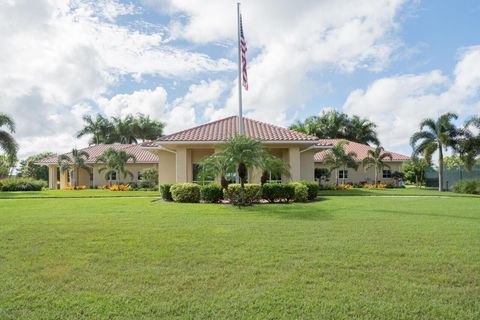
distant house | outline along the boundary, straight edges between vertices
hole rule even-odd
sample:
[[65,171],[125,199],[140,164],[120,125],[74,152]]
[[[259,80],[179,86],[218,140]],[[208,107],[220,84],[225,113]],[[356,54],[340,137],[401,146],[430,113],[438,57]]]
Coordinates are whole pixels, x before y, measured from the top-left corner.
[[[374,183],[374,168],[370,168],[366,171],[361,163],[367,156],[369,150],[373,150],[374,148],[368,145],[362,144],[355,142],[349,141],[345,146],[345,151],[348,152],[354,151],[357,155],[356,160],[361,164],[357,170],[350,168],[334,170],[326,177],[326,181],[323,181],[327,184],[336,182],[336,174],[341,182],[345,176],[346,183],[356,183],[365,182]],[[402,164],[410,159],[408,156],[393,152],[386,151],[392,153],[392,161],[388,157],[383,161],[386,165],[383,169],[379,171],[378,180],[385,182],[393,182],[392,174],[395,172],[402,172]],[[323,163],[324,157],[329,151],[325,150],[315,154],[314,159],[316,171],[316,180],[321,179],[320,175],[328,170],[318,170],[321,169],[328,169],[328,167]],[[342,139],[321,139],[322,143],[325,144],[335,145]]]
[[[101,144],[81,149],[89,154],[86,164],[93,169],[89,171],[79,168],[79,178],[78,185],[85,185],[88,187],[95,187],[108,184],[108,179],[105,179],[105,174],[98,171],[105,165],[96,162],[97,158],[107,149],[112,148],[119,150],[123,150],[133,155],[137,158],[134,164],[130,159],[125,168],[134,174],[133,180],[131,177],[124,178],[114,175],[113,182],[129,182],[141,180],[141,171],[147,168],[158,168],[158,157],[154,154],[143,149],[139,145],[123,144]],[[76,176],[76,172],[60,172],[58,162],[58,155],[40,160],[36,164],[48,166],[49,170],[49,189],[64,189],[66,186],[71,185]],[[71,156],[71,152],[65,154]]]

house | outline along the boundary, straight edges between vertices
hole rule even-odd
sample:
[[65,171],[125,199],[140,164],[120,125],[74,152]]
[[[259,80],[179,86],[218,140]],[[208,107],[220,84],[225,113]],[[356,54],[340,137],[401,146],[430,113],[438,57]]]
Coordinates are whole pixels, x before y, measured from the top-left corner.
[[[359,162],[359,168],[356,170],[352,168],[339,168],[326,176],[325,184],[331,184],[336,182],[337,175],[340,182],[343,181],[344,176],[347,183],[359,183],[363,182],[374,183],[375,175],[374,168],[365,169],[362,162],[368,155],[368,151],[375,149],[368,145],[350,141],[345,146],[345,152],[354,152],[358,155],[355,160]],[[395,172],[402,172],[402,164],[410,159],[409,157],[395,152],[390,152],[392,156],[392,159],[387,158],[384,160],[385,166],[378,174],[378,180],[387,183],[393,181],[392,174]],[[320,179],[329,168],[323,163],[324,157],[329,151],[324,149],[323,151],[316,153],[314,157],[316,176],[316,180]],[[336,145],[342,139],[321,139],[321,143],[324,144]]]
[[[143,149],[140,145],[122,144],[101,144],[92,146],[79,150],[86,151],[89,155],[85,162],[92,170],[88,170],[81,168],[79,170],[79,180],[77,185],[85,185],[88,187],[95,187],[101,185],[107,185],[108,181],[105,177],[105,173],[100,173],[98,170],[104,166],[101,162],[97,163],[96,160],[103,152],[110,148],[117,150],[124,150],[128,153],[133,154],[136,158],[135,164],[131,159],[124,167],[134,175],[133,179],[130,177],[125,178],[114,175],[111,179],[116,182],[129,182],[142,180],[140,174],[142,170],[149,168],[158,168],[158,157],[154,154]],[[48,166],[49,170],[49,189],[63,189],[67,186],[73,184],[74,180],[77,176],[76,171],[68,172],[61,172],[58,163],[58,155],[40,160],[35,164]],[[71,157],[71,152],[65,154]]]
[[[159,170],[159,183],[169,183],[194,182],[198,180],[198,164],[205,157],[211,155],[220,150],[222,144],[231,137],[239,134],[239,116],[232,116],[169,135],[163,136],[156,140],[142,144],[143,148],[158,156]],[[296,181],[303,180],[314,181],[314,155],[320,150],[331,147],[329,141],[322,141],[315,137],[277,126],[247,118],[243,118],[245,131],[245,135],[262,141],[265,148],[273,155],[283,159],[289,165],[291,173],[290,180],[286,177],[275,177],[275,180],[284,181],[292,180]],[[249,182],[256,183],[260,182],[261,172],[249,172]]]

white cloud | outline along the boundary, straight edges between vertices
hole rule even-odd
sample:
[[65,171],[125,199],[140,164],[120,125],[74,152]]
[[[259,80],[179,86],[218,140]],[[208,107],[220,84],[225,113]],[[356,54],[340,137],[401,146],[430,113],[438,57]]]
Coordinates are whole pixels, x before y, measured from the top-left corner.
[[343,107],[344,111],[351,114],[357,114],[368,118],[377,124],[380,139],[384,145],[390,148],[400,148],[405,152],[409,152],[409,137],[416,131],[421,120],[428,117],[436,118],[441,114],[449,111],[458,113],[461,119],[478,113],[480,109],[480,100],[478,96],[480,85],[480,46],[466,49],[457,64],[452,78],[437,70],[422,74],[401,75],[375,80],[366,90],[358,89],[350,93]]

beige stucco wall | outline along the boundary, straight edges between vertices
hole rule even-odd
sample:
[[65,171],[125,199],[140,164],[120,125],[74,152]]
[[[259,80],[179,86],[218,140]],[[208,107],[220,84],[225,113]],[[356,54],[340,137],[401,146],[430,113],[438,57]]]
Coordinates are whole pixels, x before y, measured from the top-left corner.
[[159,159],[159,184],[172,183],[176,183],[176,154],[168,151],[159,150],[155,152]]
[[[348,172],[348,177],[345,181],[348,183],[358,183],[364,181],[368,181],[369,183],[373,183],[375,174],[374,172],[374,168],[369,168],[366,172],[362,164],[357,171],[351,168],[347,168]],[[392,173],[396,171],[402,172],[402,162],[388,162],[387,165],[389,166]],[[327,184],[332,184],[336,183],[336,176],[337,172],[335,169],[331,174]],[[381,170],[379,170],[378,175],[378,180],[384,182],[391,182],[394,180],[391,178],[383,178]],[[321,163],[315,163],[315,168],[328,168]],[[342,183],[343,179],[339,179],[339,183]],[[386,166],[384,169],[388,169]],[[343,170],[340,167],[339,170]]]
[[314,170],[315,166],[314,161],[314,154],[318,151],[314,150],[311,150],[301,153],[300,158],[300,165],[301,173],[300,171],[301,179],[301,180],[308,181],[314,181]]

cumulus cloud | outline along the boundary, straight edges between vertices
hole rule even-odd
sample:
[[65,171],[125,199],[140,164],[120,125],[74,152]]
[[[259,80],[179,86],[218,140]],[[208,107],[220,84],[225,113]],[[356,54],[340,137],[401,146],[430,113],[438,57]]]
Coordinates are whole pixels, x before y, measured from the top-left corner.
[[406,152],[410,152],[408,145],[410,136],[416,131],[421,120],[428,117],[437,117],[441,114],[449,111],[459,113],[461,120],[480,111],[480,103],[478,95],[480,88],[480,47],[476,46],[465,49],[456,66],[452,76],[447,76],[437,69],[421,74],[415,74],[401,75],[379,79],[375,81],[365,89],[358,89],[351,92],[343,106],[343,110],[348,113],[361,115],[377,123],[380,140],[389,148],[399,148]]

